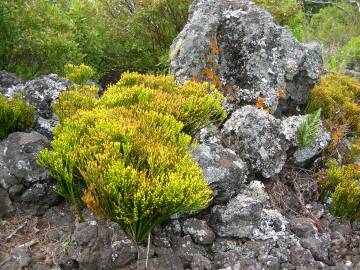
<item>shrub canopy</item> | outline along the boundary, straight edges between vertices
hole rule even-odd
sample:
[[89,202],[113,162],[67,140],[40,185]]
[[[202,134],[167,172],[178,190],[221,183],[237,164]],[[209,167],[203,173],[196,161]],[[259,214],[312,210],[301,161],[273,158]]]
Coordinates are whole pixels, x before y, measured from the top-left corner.
[[[220,123],[226,116],[220,104],[222,97],[215,89],[206,84],[189,82],[182,86],[177,84],[172,77],[164,76],[140,75],[136,73],[126,73],[116,85],[111,86],[100,100],[94,99],[90,107],[86,106],[74,110],[74,105],[70,102],[78,103],[78,99],[68,92],[61,94],[57,107],[62,111],[62,124],[56,129],[51,151],[45,150],[41,152],[38,159],[40,164],[49,169],[58,182],[57,189],[59,193],[79,207],[82,201],[100,217],[112,219],[120,224],[139,242],[143,241],[151,230],[175,213],[202,209],[210,202],[212,192],[208,188],[201,169],[192,158],[190,151],[192,138],[187,134],[210,122]],[[86,99],[91,97],[85,92],[78,92],[78,96],[84,95]],[[68,108],[71,112],[66,114]]]

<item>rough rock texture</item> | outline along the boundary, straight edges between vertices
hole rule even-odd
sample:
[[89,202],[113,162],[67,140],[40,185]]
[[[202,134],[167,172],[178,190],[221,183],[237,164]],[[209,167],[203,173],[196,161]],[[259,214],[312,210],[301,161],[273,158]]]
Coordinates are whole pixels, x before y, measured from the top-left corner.
[[25,97],[27,101],[35,106],[37,114],[37,118],[36,125],[35,129],[41,133],[49,137],[52,137],[54,127],[58,124],[57,117],[53,113],[51,107],[52,103],[56,100],[61,92],[67,90],[72,83],[71,81],[62,78],[55,74],[50,74],[45,76],[41,76],[33,80],[26,82],[22,91],[24,91],[26,96]]
[[53,181],[50,177],[49,172],[38,165],[36,161],[36,156],[42,148],[49,146],[49,142],[46,137],[36,132],[27,133],[19,132],[9,134],[8,138],[0,143],[0,186],[7,191],[12,201],[27,205],[26,210],[37,212],[42,212],[58,201],[58,197],[53,190]]
[[196,149],[193,152],[194,159],[198,162],[203,169],[206,179],[209,185],[214,191],[215,202],[226,201],[241,190],[242,185],[247,180],[248,170],[246,163],[239,158],[234,151],[223,147],[220,143],[203,143]]
[[290,103],[296,105],[305,103],[307,99],[309,88],[318,81],[322,61],[319,46],[314,44],[308,45],[302,45],[293,37],[289,29],[278,26],[268,12],[247,0],[196,0],[192,4],[188,23],[172,44],[170,53],[171,71],[178,81],[182,82],[187,79],[198,78],[206,80],[200,76],[206,70],[210,70],[219,77],[225,89],[232,89],[238,103],[255,103],[257,99],[263,98],[267,106],[273,112],[286,109]]
[[77,225],[71,239],[69,252],[69,256],[74,260],[78,262],[80,269],[95,270],[121,269],[121,268],[135,260],[137,256],[137,249],[135,243],[127,237],[118,224],[111,222],[107,222],[91,220]]
[[258,181],[253,181],[248,188],[234,198],[230,200],[226,206],[215,206],[213,209],[212,224],[218,236],[225,237],[230,237],[243,238],[255,240],[265,240],[270,238],[274,238],[285,231],[287,223],[280,213],[275,210],[269,208],[268,198],[265,191],[262,183]]
[[193,218],[186,220],[183,224],[183,232],[190,235],[194,241],[196,243],[204,245],[211,244],[214,242],[215,238],[215,234],[207,224],[205,221],[196,219],[197,218]]
[[[229,149],[234,150],[238,156],[248,164],[250,171],[254,172],[261,173],[263,177],[268,178],[280,173],[287,159],[287,151],[291,148],[295,149],[293,154],[295,163],[302,164],[319,154],[328,144],[330,140],[330,134],[321,125],[318,138],[315,143],[302,149],[298,148],[298,127],[306,116],[298,116],[286,117],[281,120],[276,118],[262,109],[259,109],[254,106],[248,105],[235,111],[225,123],[221,131],[221,141],[223,145]],[[200,162],[200,165],[205,165]]]
[[23,81],[16,76],[15,74],[7,72],[3,70],[0,70],[0,93],[6,96],[6,97],[10,97],[12,94],[13,93],[19,91],[23,86]]
[[263,110],[260,110],[253,106],[248,105],[241,108],[234,112],[229,119],[226,121],[222,130],[222,141],[225,146],[234,150],[242,159],[248,163],[251,169],[261,174],[267,178],[279,173],[285,163],[287,157],[286,152],[289,147],[289,145],[281,131],[281,121]]

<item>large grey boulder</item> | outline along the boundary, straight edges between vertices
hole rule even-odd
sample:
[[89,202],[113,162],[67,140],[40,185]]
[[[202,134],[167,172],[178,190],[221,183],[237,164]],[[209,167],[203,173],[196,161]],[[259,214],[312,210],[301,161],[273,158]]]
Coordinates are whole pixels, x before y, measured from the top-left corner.
[[53,181],[48,171],[38,165],[36,159],[40,150],[49,146],[49,140],[44,136],[34,131],[30,133],[18,132],[10,134],[5,140],[0,143],[0,186],[7,191],[12,201],[27,206],[22,209],[37,213],[42,212],[59,200],[53,189]]
[[277,25],[270,14],[249,0],[195,0],[190,9],[189,21],[182,31],[173,42],[170,53],[171,71],[178,81],[182,82],[194,78],[205,81],[218,77],[226,93],[235,98],[237,104],[250,103],[254,104],[258,99],[262,98],[269,109],[273,112],[287,110],[291,104],[293,108],[306,102],[309,90],[319,79],[320,70],[322,63],[320,47],[316,44],[304,45],[298,42],[293,36],[289,29]]
[[282,169],[287,157],[286,152],[289,148],[289,144],[282,133],[281,126],[281,121],[270,114],[261,109],[249,105],[241,108],[234,112],[228,120],[226,121],[222,130],[222,142],[226,147],[235,151],[237,155],[247,162],[251,170],[262,174],[262,176],[268,178],[279,173]]

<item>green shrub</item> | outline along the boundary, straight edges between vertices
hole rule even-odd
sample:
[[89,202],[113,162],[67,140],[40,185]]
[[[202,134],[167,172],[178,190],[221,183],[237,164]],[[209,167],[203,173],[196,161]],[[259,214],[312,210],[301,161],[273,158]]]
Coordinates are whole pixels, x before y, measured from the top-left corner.
[[74,115],[80,110],[92,110],[96,105],[96,97],[98,93],[98,88],[86,85],[75,85],[69,90],[62,93],[52,107],[53,110],[57,115],[61,121]]
[[323,191],[325,194],[329,192],[332,193],[332,212],[334,215],[343,217],[352,220],[360,218],[360,166],[357,164],[352,164],[340,166],[336,162],[331,162],[330,167],[327,171],[326,175],[327,177],[325,181],[322,184]]
[[74,82],[81,85],[85,84],[87,81],[95,79],[94,78],[96,73],[94,69],[91,67],[83,64],[79,65],[67,64],[64,66],[64,70],[65,78]]
[[141,71],[162,72],[167,70],[168,62],[168,49],[179,31],[181,31],[186,22],[188,9],[191,0],[171,0],[149,1],[131,0],[125,2],[130,5],[124,5],[124,1],[110,0],[85,1],[81,0],[63,1],[41,0],[2,0],[0,4],[0,68],[16,73],[24,79],[29,79],[35,76],[51,73],[57,73],[64,76],[64,65],[68,63],[76,65],[84,64],[94,67],[100,76],[114,69]]
[[360,108],[357,101],[360,94],[360,83],[355,79],[337,74],[331,74],[322,78],[319,84],[318,84],[311,90],[306,109],[307,113],[312,113],[322,108],[322,114],[329,124],[327,125],[330,129],[344,125],[359,132],[360,130]]
[[260,5],[265,8],[273,15],[275,19],[280,25],[289,27],[296,38],[300,41],[304,41],[304,27],[306,22],[304,13],[302,7],[298,1],[294,0],[255,0],[254,2]]
[[0,94],[0,140],[6,138],[8,134],[17,131],[23,131],[31,127],[34,123],[34,112],[35,114],[34,108],[30,106],[18,96],[16,96],[11,100],[7,100],[4,96]]
[[[74,203],[77,209],[83,202],[100,217],[114,220],[132,235],[137,242],[142,242],[152,229],[174,214],[194,210],[199,210],[207,206],[211,198],[211,192],[207,185],[201,169],[193,160],[189,151],[192,139],[185,132],[190,132],[209,122],[220,122],[227,117],[220,104],[222,96],[214,89],[211,96],[204,84],[188,83],[183,86],[177,84],[173,78],[166,76],[141,75],[134,73],[126,73],[118,83],[110,88],[92,109],[86,108],[64,116],[61,125],[56,128],[51,151],[43,149],[38,158],[39,163],[50,170],[53,176],[58,180],[57,191],[63,196]],[[66,109],[69,104],[72,111],[71,98],[66,97],[62,106]],[[58,103],[63,102],[61,95]],[[77,97],[72,102],[77,103]]]
[[327,63],[327,66],[330,70],[335,71],[341,71],[346,68],[350,68],[351,69],[360,67],[360,36],[356,36],[358,37],[353,37],[343,46],[339,48],[331,55],[325,55],[325,59]]
[[349,63],[353,58],[358,59],[359,50],[358,47],[359,41],[356,41],[360,35],[360,12],[355,4],[350,4],[348,0],[342,0],[333,5],[330,4],[320,9],[318,13],[313,15],[312,16],[306,29],[306,41],[318,41],[324,46],[323,53],[325,64],[325,66],[331,70],[340,71],[340,68]]

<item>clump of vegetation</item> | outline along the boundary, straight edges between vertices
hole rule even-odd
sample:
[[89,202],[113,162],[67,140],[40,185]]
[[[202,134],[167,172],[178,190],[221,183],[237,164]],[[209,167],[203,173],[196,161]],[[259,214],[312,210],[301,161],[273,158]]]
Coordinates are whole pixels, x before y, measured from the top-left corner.
[[298,132],[299,148],[303,148],[316,142],[317,139],[319,135],[320,126],[321,122],[321,109],[318,110],[318,111],[306,117],[306,119],[301,123],[299,127]]
[[329,130],[333,130],[341,126],[345,126],[349,129],[352,129],[358,132],[360,131],[360,107],[358,103],[358,99],[360,94],[360,83],[355,79],[337,74],[331,74],[322,78],[319,84],[314,87],[311,92],[308,101],[306,109],[307,113],[313,113],[321,108],[323,116],[327,119]]
[[4,139],[11,133],[17,131],[23,131],[33,126],[34,122],[34,116],[35,112],[34,108],[28,105],[20,96],[16,95],[9,101],[4,95],[0,94],[0,140]]
[[295,0],[255,0],[255,2],[265,8],[273,15],[275,19],[280,25],[289,27],[296,38],[300,41],[304,41],[304,29],[306,22],[304,13],[303,8],[299,2]]
[[23,0],[2,0],[0,6],[0,68],[16,73],[24,79],[29,79],[36,76],[51,73],[64,74],[64,65],[68,63],[76,65],[84,64],[94,67],[100,76],[114,69],[154,72],[161,72],[167,70],[168,62],[167,58],[169,48],[173,39],[186,23],[188,8],[192,0],[172,0],[150,1],[132,0],[126,1],[108,0],[85,1],[81,0],[63,1],[35,0],[31,1]]
[[332,158],[337,154],[342,141],[345,139],[352,141],[353,147],[346,153],[341,150],[341,163],[332,161],[330,163],[330,168],[326,171],[325,175],[321,180],[323,200],[331,197],[333,214],[353,220],[360,217],[360,174],[359,165],[355,162],[359,152],[360,110],[359,102],[360,90],[360,84],[357,80],[337,74],[331,74],[321,79],[318,85],[311,91],[306,110],[311,113],[322,107],[322,113],[326,127],[331,132],[332,140],[327,150],[327,154],[328,158]]
[[348,219],[353,220],[360,218],[360,168],[359,164],[339,165],[334,161],[330,163],[330,167],[326,173],[326,178],[322,182],[323,194],[327,195],[332,193],[332,212],[334,215],[343,217]]
[[325,59],[327,63],[327,67],[331,70],[336,71],[343,71],[344,69],[348,69],[355,70],[360,68],[360,36],[356,36],[351,38],[345,45],[335,50],[333,54],[329,56],[325,54]]
[[83,85],[84,84],[88,81],[92,80],[96,74],[95,70],[91,67],[83,64],[79,65],[67,64],[64,67],[64,74],[65,78],[74,82],[77,84]]
[[[194,210],[199,210],[207,206],[211,198],[212,191],[208,188],[201,169],[192,158],[189,151],[192,139],[188,134],[210,122],[218,123],[224,120],[226,115],[221,106],[222,97],[214,88],[210,88],[205,84],[189,82],[179,86],[172,77],[164,76],[141,75],[136,73],[126,73],[116,85],[111,86],[101,99],[95,101],[94,105],[74,111],[74,106],[71,102],[71,96],[60,97],[58,104],[64,111],[61,125],[55,129],[55,138],[52,144],[52,150],[43,150],[38,157],[39,163],[50,170],[53,176],[58,180],[57,191],[79,209],[83,202],[100,217],[114,220],[132,235],[137,242],[142,242],[154,228],[174,214]],[[78,104],[78,99],[74,97],[73,102]],[[77,94],[88,96],[78,90]]]
[[340,71],[342,67],[348,64],[352,57],[356,57],[358,49],[356,40],[349,41],[353,38],[358,38],[360,34],[360,13],[356,4],[351,4],[350,1],[342,0],[343,1],[338,1],[334,4],[325,5],[317,13],[312,15],[306,29],[307,40],[320,42],[324,47],[324,53],[323,53],[326,66],[328,68],[335,71]]

